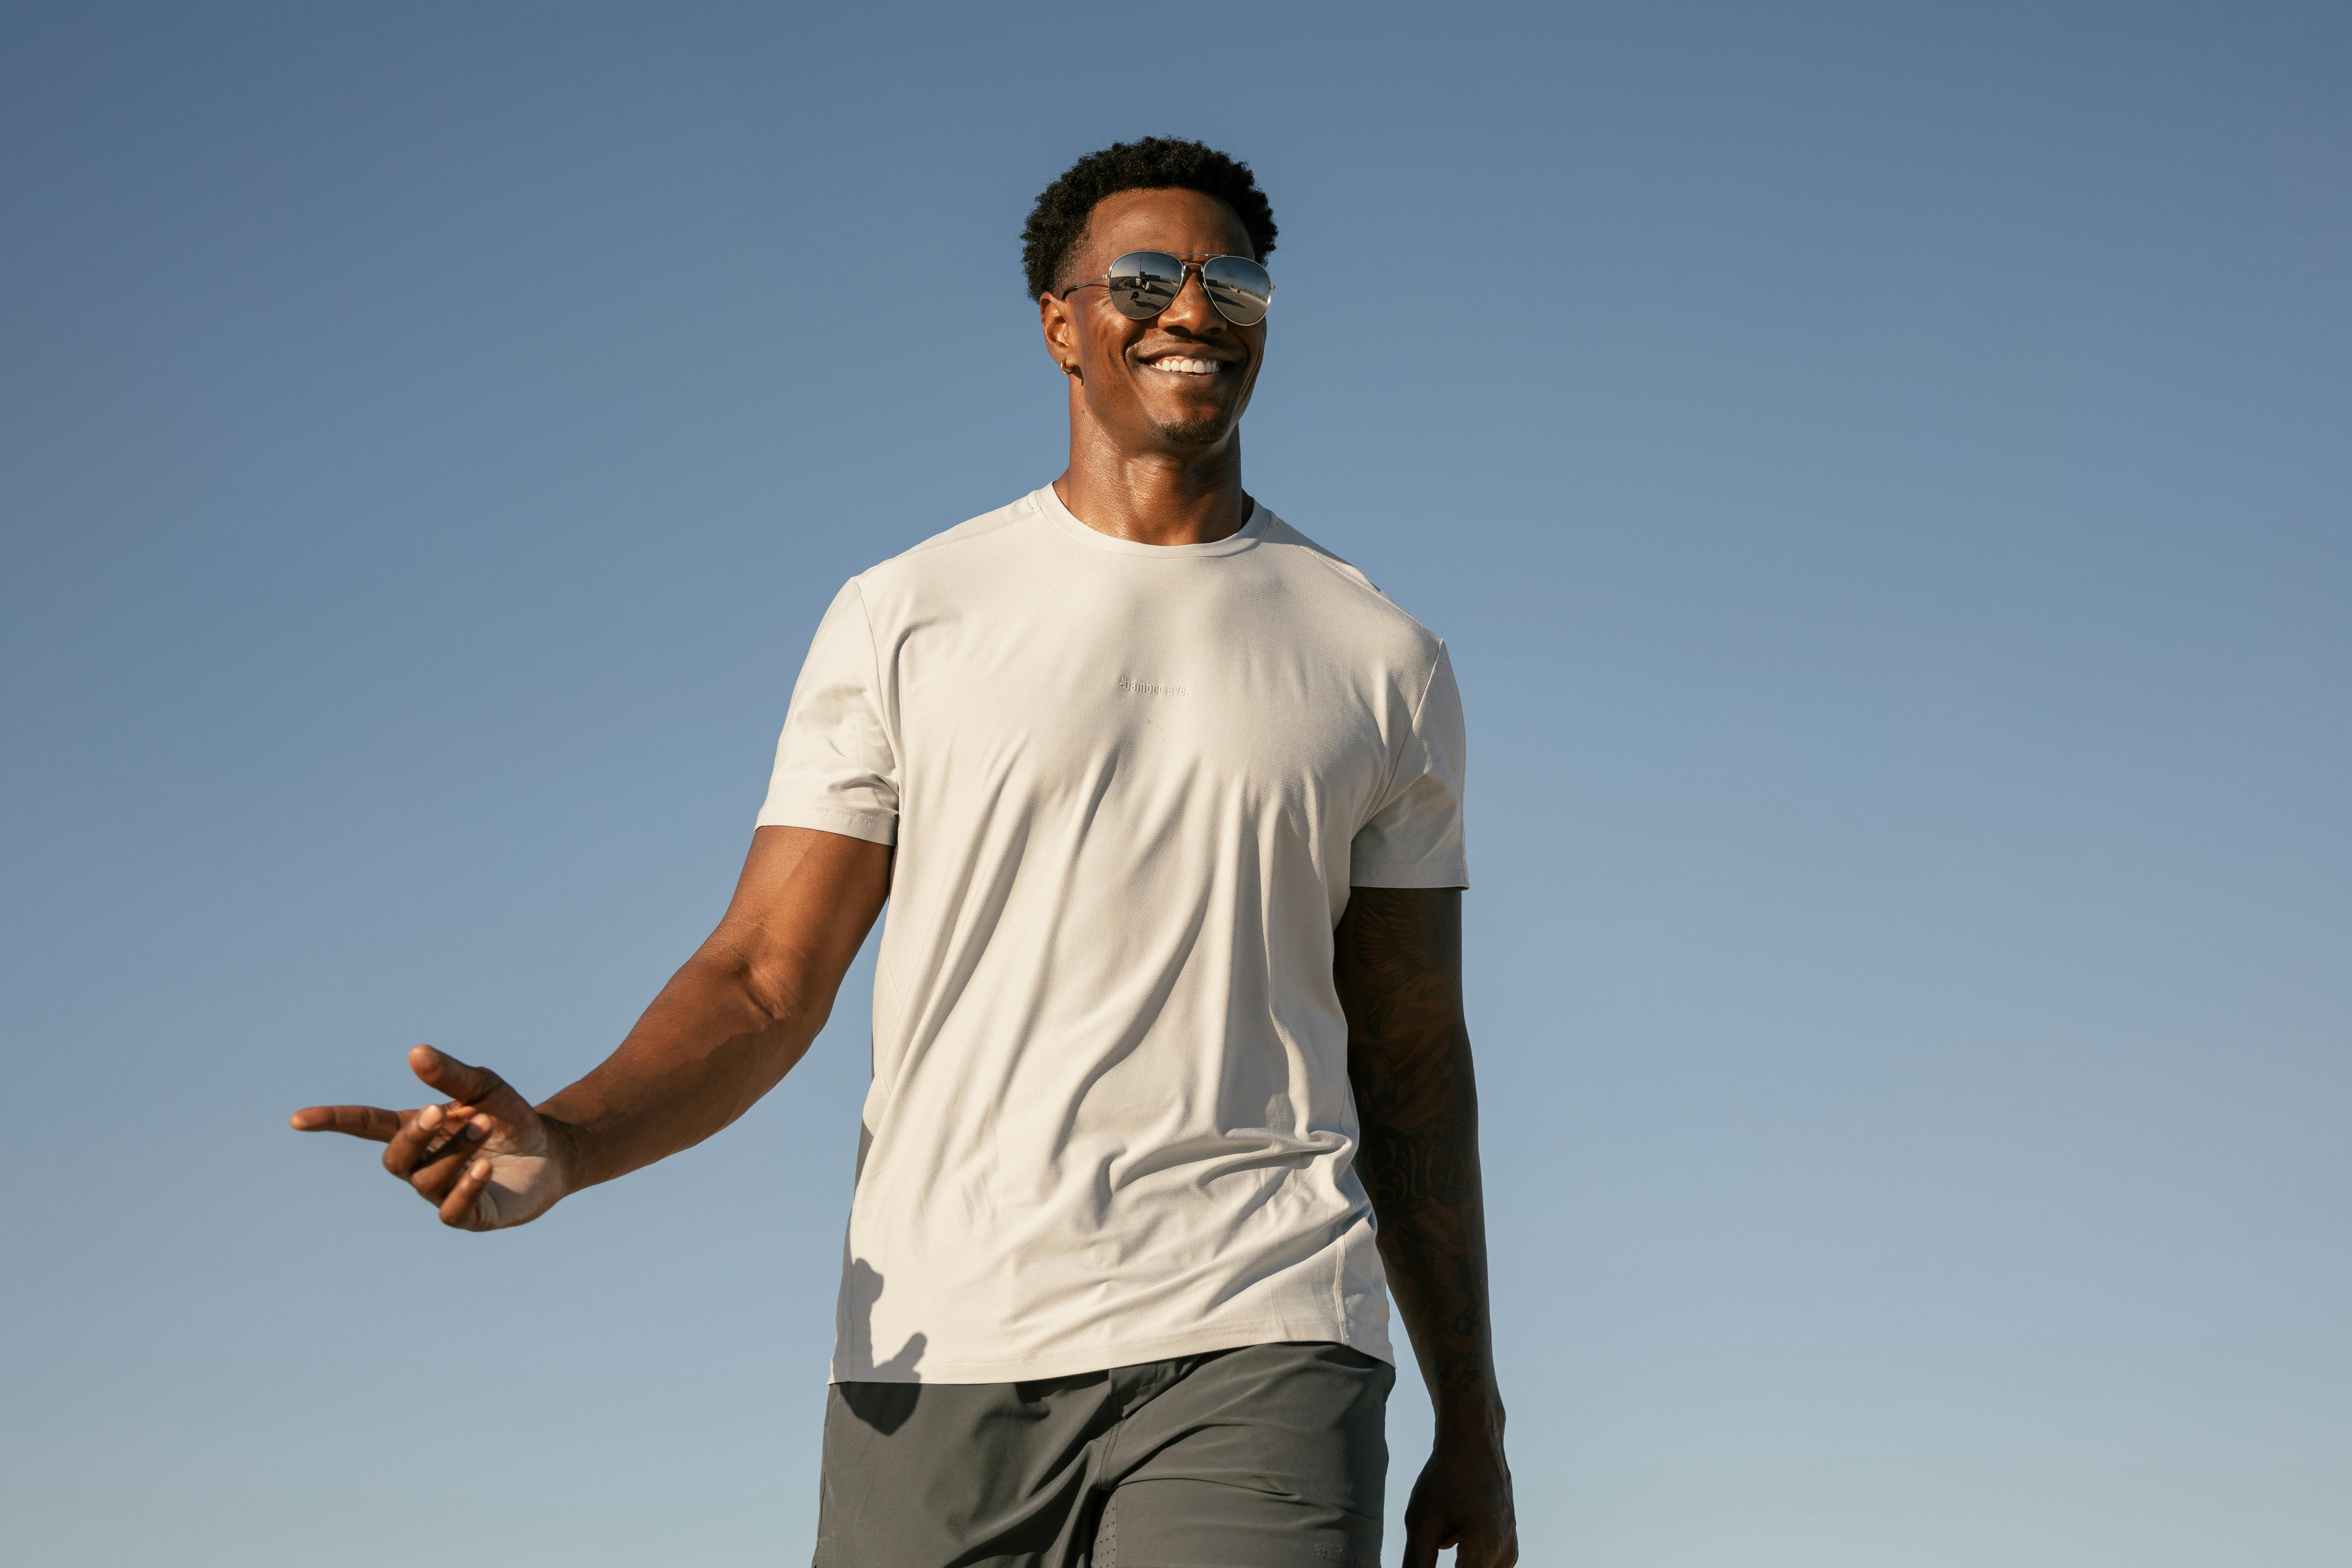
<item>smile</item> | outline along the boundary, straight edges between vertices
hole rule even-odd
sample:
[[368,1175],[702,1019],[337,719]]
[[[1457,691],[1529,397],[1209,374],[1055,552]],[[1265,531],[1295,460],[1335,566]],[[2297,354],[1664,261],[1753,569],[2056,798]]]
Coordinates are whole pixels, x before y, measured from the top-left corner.
[[1165,355],[1145,362],[1150,368],[1178,374],[1200,376],[1213,376],[1227,368],[1223,363],[1213,360],[1176,355]]

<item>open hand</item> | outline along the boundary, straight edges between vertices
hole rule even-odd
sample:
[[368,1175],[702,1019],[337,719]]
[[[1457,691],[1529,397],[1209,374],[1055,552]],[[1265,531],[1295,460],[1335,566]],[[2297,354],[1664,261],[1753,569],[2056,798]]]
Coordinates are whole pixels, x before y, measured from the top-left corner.
[[331,1131],[385,1143],[383,1166],[435,1205],[444,1225],[480,1232],[524,1224],[548,1210],[566,1191],[551,1125],[498,1075],[421,1045],[408,1053],[411,1068],[425,1084],[451,1098],[443,1103],[401,1111],[360,1105],[313,1106],[294,1113],[289,1123],[298,1131]]

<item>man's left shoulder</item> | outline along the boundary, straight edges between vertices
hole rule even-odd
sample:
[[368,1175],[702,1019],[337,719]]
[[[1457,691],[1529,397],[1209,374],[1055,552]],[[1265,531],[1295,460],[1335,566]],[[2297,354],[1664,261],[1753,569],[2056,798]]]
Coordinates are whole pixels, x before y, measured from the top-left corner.
[[1264,542],[1305,584],[1311,584],[1331,597],[1345,612],[1343,623],[1379,644],[1418,661],[1433,662],[1443,654],[1443,643],[1436,634],[1397,604],[1354,564],[1270,511]]

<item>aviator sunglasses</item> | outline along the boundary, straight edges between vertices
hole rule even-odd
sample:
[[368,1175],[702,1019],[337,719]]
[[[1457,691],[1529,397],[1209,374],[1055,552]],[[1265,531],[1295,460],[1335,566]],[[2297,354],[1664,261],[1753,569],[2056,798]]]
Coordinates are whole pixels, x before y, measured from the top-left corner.
[[1238,327],[1255,326],[1266,317],[1274,287],[1267,270],[1254,260],[1234,255],[1180,255],[1156,251],[1138,251],[1118,256],[1104,277],[1064,289],[1064,297],[1080,288],[1106,286],[1111,304],[1123,315],[1134,321],[1151,321],[1171,306],[1182,290],[1189,271],[1199,270],[1208,300],[1222,317]]

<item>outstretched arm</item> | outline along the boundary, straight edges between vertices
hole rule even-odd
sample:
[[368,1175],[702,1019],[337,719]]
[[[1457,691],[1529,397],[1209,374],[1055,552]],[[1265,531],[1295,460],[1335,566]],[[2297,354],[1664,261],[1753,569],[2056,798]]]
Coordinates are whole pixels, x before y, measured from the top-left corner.
[[759,828],[729,909],[712,934],[671,979],[612,1055],[580,1080],[535,1108],[494,1073],[420,1046],[409,1054],[413,1071],[449,1100],[406,1112],[363,1106],[311,1106],[291,1118],[296,1130],[341,1131],[386,1143],[383,1165],[437,1207],[446,1225],[488,1230],[527,1222],[572,1192],[613,1178],[695,1144],[738,1119],[799,1060],[825,1022],[841,980],[888,893],[890,847],[807,828]]
[[1457,1546],[1457,1568],[1509,1568],[1517,1556],[1509,1472],[1503,1453],[1504,1415],[1492,1356],[1474,1073],[1462,1000],[1459,889],[1355,888],[1336,934],[1335,979],[1349,1028],[1349,1064],[1361,1125],[1360,1171],[1377,1215],[1381,1258],[1436,1411],[1436,1442],[1408,1505],[1405,1568],[1432,1568],[1441,1547]]

